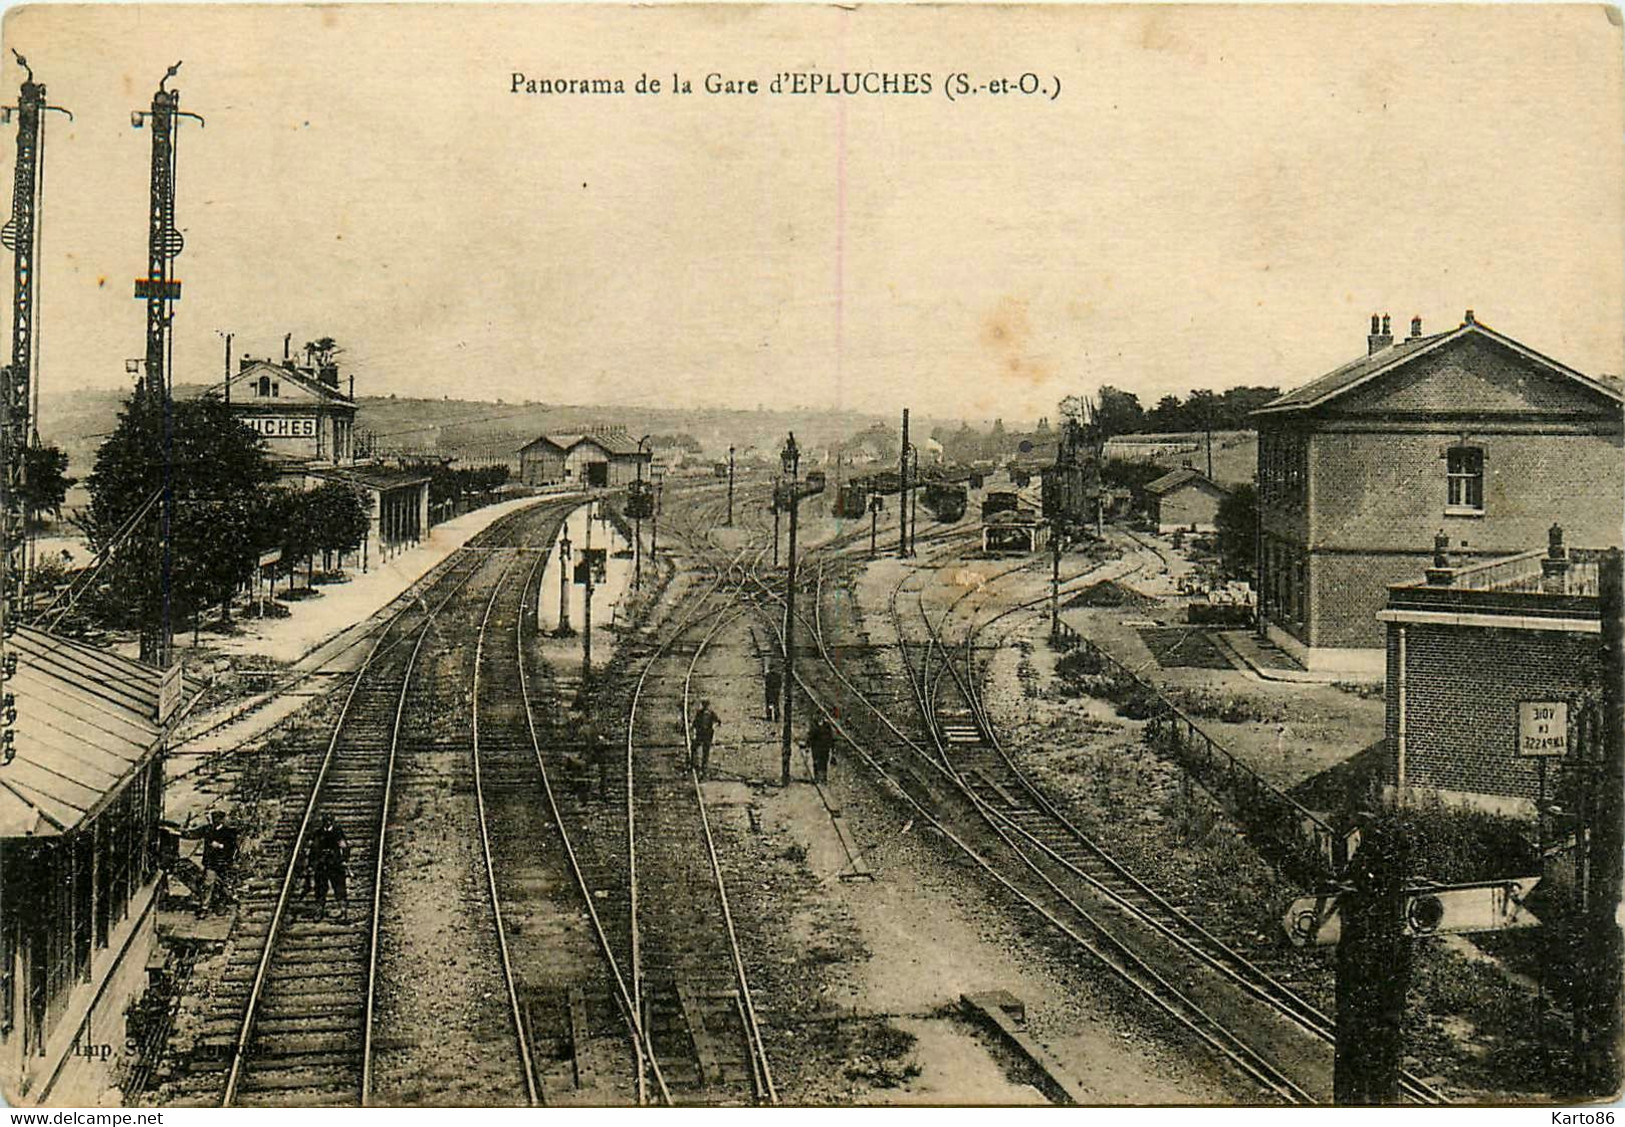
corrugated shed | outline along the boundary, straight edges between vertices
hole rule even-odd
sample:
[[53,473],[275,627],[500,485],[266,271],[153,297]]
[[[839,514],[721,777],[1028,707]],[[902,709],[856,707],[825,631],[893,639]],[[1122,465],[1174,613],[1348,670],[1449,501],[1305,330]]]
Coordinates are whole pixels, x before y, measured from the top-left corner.
[[19,657],[16,675],[6,686],[16,697],[16,759],[0,768],[0,837],[48,835],[69,832],[101,806],[157,749],[163,732],[157,721],[160,669],[29,627],[21,627],[7,645]]

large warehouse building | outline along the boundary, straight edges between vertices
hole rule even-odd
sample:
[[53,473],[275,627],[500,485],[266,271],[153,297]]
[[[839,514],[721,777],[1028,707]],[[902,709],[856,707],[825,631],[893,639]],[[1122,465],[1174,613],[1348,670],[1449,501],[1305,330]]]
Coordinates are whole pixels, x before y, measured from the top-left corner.
[[615,488],[649,475],[652,452],[640,449],[637,440],[632,439],[624,428],[597,428],[589,433],[541,435],[520,450],[520,481],[528,485],[567,484],[598,488]]

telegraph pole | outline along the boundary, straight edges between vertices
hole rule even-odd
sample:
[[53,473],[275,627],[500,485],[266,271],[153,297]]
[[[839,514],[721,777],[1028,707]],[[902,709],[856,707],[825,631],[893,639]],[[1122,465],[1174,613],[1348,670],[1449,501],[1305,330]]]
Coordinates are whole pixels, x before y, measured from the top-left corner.
[[908,512],[907,504],[909,443],[909,408],[904,408],[902,412],[902,441],[900,457],[900,499],[899,544],[898,555],[900,559],[906,559],[908,554],[907,521]]
[[[216,330],[224,339],[224,365],[223,384],[222,389],[224,402],[228,407],[230,404],[230,391],[233,333]],[[335,449],[335,461],[337,461],[337,453]]]
[[792,712],[794,698],[795,618],[797,530],[798,498],[796,494],[798,483],[799,452],[792,431],[788,438],[782,457],[785,477],[781,491],[789,507],[789,543],[784,630],[785,670],[782,693],[781,772],[782,786],[789,787],[791,780],[792,744],[793,735]]
[[728,451],[728,478],[726,527],[733,527],[733,520],[735,460],[735,448],[731,444]]
[[154,632],[152,623],[142,623],[141,659],[166,668],[170,663],[173,637],[172,626],[173,428],[171,393],[172,375],[172,303],[180,299],[181,283],[171,276],[170,263],[184,248],[184,240],[175,225],[175,189],[178,119],[186,116],[203,124],[201,116],[179,111],[180,92],[164,88],[182,65],[179,61],[166,71],[147,111],[132,112],[132,127],[152,126],[147,275],[135,281],[135,297],[147,303],[147,331],[142,393],[150,405],[160,405],[163,413],[165,458],[161,524],[161,616]]

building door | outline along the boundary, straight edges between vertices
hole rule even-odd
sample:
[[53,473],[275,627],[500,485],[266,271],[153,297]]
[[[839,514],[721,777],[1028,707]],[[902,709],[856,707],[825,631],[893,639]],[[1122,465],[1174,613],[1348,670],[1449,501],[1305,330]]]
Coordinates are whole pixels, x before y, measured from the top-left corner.
[[609,483],[608,462],[596,461],[587,463],[587,483],[589,487],[607,487]]

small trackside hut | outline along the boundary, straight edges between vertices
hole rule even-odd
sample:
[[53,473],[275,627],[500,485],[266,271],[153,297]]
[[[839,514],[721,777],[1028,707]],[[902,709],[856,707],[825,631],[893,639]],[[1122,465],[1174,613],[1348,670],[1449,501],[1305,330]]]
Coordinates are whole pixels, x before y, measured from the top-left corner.
[[125,1007],[145,990],[148,960],[154,948],[164,778],[161,759],[166,725],[180,700],[191,690],[178,666],[165,671],[36,629],[22,626],[7,644],[18,657],[17,674],[7,685],[16,695],[16,758],[0,767],[0,1068],[8,1095],[34,1103],[93,1105],[119,1102],[120,1068],[129,1063]]

